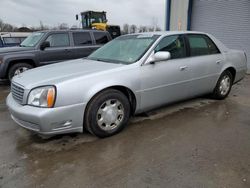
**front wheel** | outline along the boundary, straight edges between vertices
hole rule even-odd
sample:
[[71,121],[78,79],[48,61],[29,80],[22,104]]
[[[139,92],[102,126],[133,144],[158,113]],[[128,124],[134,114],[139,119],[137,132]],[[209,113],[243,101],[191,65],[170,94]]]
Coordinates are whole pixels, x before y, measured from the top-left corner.
[[26,71],[32,68],[33,68],[33,66],[27,63],[17,63],[13,65],[12,65],[9,70],[8,73],[8,79],[11,81],[14,76],[21,74],[21,73]]
[[230,71],[227,70],[223,72],[220,77],[215,88],[212,96],[214,97],[212,98],[219,99],[223,99],[227,97],[231,90],[231,89],[233,82],[233,77]]
[[130,113],[130,104],[127,97],[124,94],[117,90],[112,89],[108,89],[96,95],[91,101],[86,110],[84,124],[86,129],[92,134],[101,138],[107,137],[116,134],[122,130],[127,124],[129,119]]

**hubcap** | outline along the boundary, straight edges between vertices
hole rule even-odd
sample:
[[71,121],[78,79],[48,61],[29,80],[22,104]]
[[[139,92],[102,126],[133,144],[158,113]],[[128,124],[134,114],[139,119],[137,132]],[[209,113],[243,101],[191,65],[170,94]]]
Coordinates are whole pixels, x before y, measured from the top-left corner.
[[98,126],[103,130],[107,131],[112,130],[119,126],[121,123],[124,117],[124,109],[122,104],[119,100],[115,99],[111,99],[104,102],[100,107],[97,112],[97,118],[96,116]]
[[20,67],[17,69],[16,70],[14,73],[14,76],[21,74],[21,73],[26,71],[29,69],[26,67]]
[[231,81],[229,76],[225,75],[222,80],[221,80],[219,89],[221,94],[222,95],[226,95],[229,91],[230,89]]

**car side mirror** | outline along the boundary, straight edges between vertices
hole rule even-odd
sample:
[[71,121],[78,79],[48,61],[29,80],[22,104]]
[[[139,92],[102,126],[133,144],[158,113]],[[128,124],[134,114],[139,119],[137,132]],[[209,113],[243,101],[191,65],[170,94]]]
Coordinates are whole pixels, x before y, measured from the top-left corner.
[[45,41],[41,44],[40,49],[43,50],[46,48],[50,47],[50,42],[49,41]]
[[171,57],[171,56],[170,52],[164,51],[160,52],[157,52],[153,54],[150,58],[148,63],[152,64],[158,62],[162,61],[166,61],[170,59]]

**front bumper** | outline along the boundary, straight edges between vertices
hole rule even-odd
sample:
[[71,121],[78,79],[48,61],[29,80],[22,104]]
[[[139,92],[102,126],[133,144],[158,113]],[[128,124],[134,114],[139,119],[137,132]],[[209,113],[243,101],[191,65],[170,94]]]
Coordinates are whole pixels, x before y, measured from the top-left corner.
[[21,105],[14,100],[11,93],[7,98],[6,103],[9,109],[12,118],[16,123],[25,128],[31,130],[40,134],[49,135],[62,134],[66,133],[79,132],[83,132],[83,120],[85,107],[86,105],[84,103],[61,107],[49,108],[43,108],[35,107],[27,105]]

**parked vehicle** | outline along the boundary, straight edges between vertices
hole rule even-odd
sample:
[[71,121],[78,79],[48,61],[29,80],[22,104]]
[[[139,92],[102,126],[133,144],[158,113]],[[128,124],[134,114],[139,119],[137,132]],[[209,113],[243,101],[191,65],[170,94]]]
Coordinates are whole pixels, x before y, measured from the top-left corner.
[[111,37],[109,33],[104,31],[88,30],[63,30],[58,31],[47,31],[35,32],[28,37],[21,43],[19,47],[4,48],[0,49],[0,78],[8,78],[10,81],[14,75],[17,75],[29,69],[43,65],[51,64],[60,62],[65,60],[74,59],[85,57],[104,44],[111,40]]
[[82,132],[84,127],[91,133],[99,137],[105,137],[113,135],[122,130],[128,122],[130,116],[143,112],[177,101],[211,93],[214,98],[223,99],[227,97],[233,84],[243,79],[247,69],[246,55],[243,51],[230,50],[211,35],[197,32],[155,32],[120,36],[96,51],[86,58],[65,62],[59,66],[53,65],[31,70],[14,77],[12,81],[11,91],[7,99],[7,105],[14,121],[23,127],[34,131],[40,134],[54,134],[74,132]]
[[[109,32],[112,38],[115,38],[121,35],[120,25],[110,25],[107,23],[108,21],[106,17],[106,12],[104,11],[100,12],[96,11],[83,11],[85,12],[81,12],[81,20],[82,28],[85,29],[95,29]],[[76,16],[76,20],[80,19],[79,18],[77,14]]]
[[32,33],[26,32],[3,32],[5,33],[0,33],[0,48],[6,47],[19,46],[19,44],[25,40],[25,38],[31,34]]

